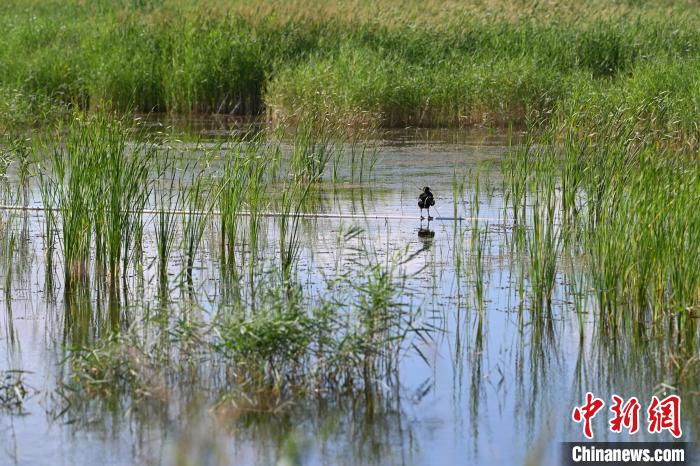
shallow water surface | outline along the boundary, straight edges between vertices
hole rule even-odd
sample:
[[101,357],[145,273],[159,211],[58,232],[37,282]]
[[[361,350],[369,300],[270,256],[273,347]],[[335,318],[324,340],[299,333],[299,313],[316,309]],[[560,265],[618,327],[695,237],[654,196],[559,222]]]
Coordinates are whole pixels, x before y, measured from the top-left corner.
[[[349,167],[341,168],[341,182],[324,184],[316,194],[314,210],[300,221],[302,248],[296,272],[308,296],[323,295],[326,278],[350,267],[360,245],[380,261],[387,261],[403,250],[405,286],[400,301],[412,310],[415,325],[430,330],[405,340],[393,382],[382,381],[376,390],[299,401],[269,412],[214,409],[213,397],[222,389],[214,380],[201,380],[213,373],[194,369],[194,379],[176,381],[183,389],[169,391],[166,400],[144,406],[130,404],[128,395],[113,403],[71,399],[63,384],[69,370],[61,362],[72,345],[96,339],[138,320],[158,301],[152,215],[145,214],[144,265],[116,300],[97,290],[87,299],[90,316],[79,329],[66,317],[72,304],[62,293],[61,282],[48,287],[43,240],[43,211],[2,211],[3,247],[0,352],[0,370],[25,370],[22,379],[29,392],[22,408],[0,410],[0,456],[6,464],[215,464],[558,464],[560,441],[582,441],[581,426],[570,421],[571,411],[587,390],[608,401],[613,393],[640,398],[643,406],[652,394],[664,394],[672,386],[663,341],[640,338],[608,339],[597,329],[593,298],[573,300],[577,261],[560,258],[551,314],[544,316],[531,313],[523,261],[512,254],[514,227],[501,180],[500,164],[507,151],[507,135],[476,135],[456,140],[443,134],[400,134],[380,141],[375,161],[362,180],[350,180]],[[211,319],[225,292],[217,252],[217,220],[206,229],[189,292],[179,285],[182,260],[175,252],[170,265],[172,301],[195,299],[203,322]],[[420,219],[416,201],[421,188],[429,185],[437,196],[433,222]],[[276,218],[264,220],[263,256],[275,260]],[[593,421],[597,440],[624,440],[630,437],[609,433],[604,414]],[[683,405],[684,438],[694,438],[692,405]],[[355,226],[362,232],[346,244],[339,242],[339,234]],[[28,205],[42,204],[34,182],[30,183]],[[671,438],[639,432],[633,440]],[[16,192],[17,180],[10,175],[7,191]],[[433,230],[434,237],[419,237],[422,228]],[[453,178],[464,182],[464,190],[454,190]],[[5,204],[18,201],[15,195],[7,195]],[[199,390],[185,390],[193,382]]]

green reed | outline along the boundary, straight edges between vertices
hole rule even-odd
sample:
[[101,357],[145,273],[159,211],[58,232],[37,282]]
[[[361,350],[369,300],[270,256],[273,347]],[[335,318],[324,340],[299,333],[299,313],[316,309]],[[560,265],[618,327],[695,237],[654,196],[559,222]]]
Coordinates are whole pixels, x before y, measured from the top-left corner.
[[90,249],[92,242],[94,226],[92,215],[93,204],[89,201],[96,197],[96,174],[99,169],[99,164],[95,159],[95,153],[89,147],[89,132],[80,130],[82,123],[78,122],[73,125],[73,130],[64,147],[57,147],[52,151],[51,174],[41,178],[43,182],[52,185],[41,190],[43,195],[54,194],[50,197],[41,200],[48,209],[55,209],[60,219],[61,234],[59,238],[63,253],[64,263],[65,285],[69,288],[73,278],[84,278],[90,257]]
[[[95,206],[96,218],[96,244],[104,241],[107,255],[108,269],[113,278],[119,275],[120,259],[122,263],[122,270],[126,271],[130,261],[132,248],[140,245],[139,236],[143,210],[149,197],[151,188],[148,178],[148,170],[154,154],[151,149],[143,146],[137,134],[128,135],[123,129],[118,128],[113,132],[107,129],[106,134],[99,134],[95,137],[103,137],[108,147],[104,156],[100,155],[100,167],[103,172],[99,191],[101,195]],[[127,149],[127,138],[134,147]],[[102,239],[97,232],[102,232]],[[98,260],[100,257],[98,246]]]
[[280,269],[283,283],[289,283],[293,275],[293,269],[298,261],[302,246],[302,240],[300,237],[300,215],[308,199],[310,184],[306,183],[293,182],[283,186],[278,209],[280,215],[277,219],[279,230],[278,234],[279,238],[279,253]]
[[556,223],[557,203],[553,181],[549,178],[537,188],[531,213],[531,227],[527,232],[525,238],[525,245],[529,259],[528,272],[529,283],[532,291],[532,310],[536,313],[552,311],[552,295],[556,286],[557,266],[561,251],[561,227]]
[[137,132],[130,132],[122,121],[99,114],[95,116],[78,116],[67,126],[65,140],[53,145],[49,164],[43,168],[40,178],[42,200],[49,213],[45,219],[48,244],[52,244],[53,234],[51,230],[55,215],[61,226],[60,242],[63,250],[65,275],[67,286],[75,278],[86,277],[94,246],[94,259],[99,271],[108,271],[110,281],[114,282],[125,273],[132,257],[132,249],[137,242],[142,213],[150,193],[150,184],[148,180],[148,169],[154,153]]
[[484,251],[487,244],[488,226],[481,228],[479,220],[480,204],[480,185],[479,176],[476,176],[473,186],[472,199],[470,210],[470,214],[472,218],[470,254],[471,254],[472,275],[475,305],[480,317],[479,324],[479,328],[481,331],[481,323],[484,313],[484,307],[485,289],[484,280],[485,276]]
[[270,204],[270,201],[267,189],[266,169],[269,165],[270,159],[266,157],[257,156],[252,163],[247,165],[247,188],[246,192],[248,212],[248,225],[244,241],[248,247],[247,264],[248,279],[250,286],[251,294],[255,295],[256,287],[255,283],[257,268],[259,264],[259,258],[260,248],[265,238],[263,220],[264,214]]
[[46,208],[44,212],[44,233],[43,237],[45,256],[47,265],[47,269],[52,269],[53,255],[56,245],[56,212],[54,206],[57,205],[56,200],[55,185],[47,180],[43,171],[39,171],[39,186],[41,198]]
[[[266,187],[274,178],[274,167],[279,158],[279,147],[277,143],[271,143],[258,139],[254,139],[248,142],[236,144],[224,153],[223,172],[220,182],[219,193],[217,201],[221,217],[221,241],[222,253],[230,265],[235,268],[236,262],[236,247],[241,245],[247,241],[253,248],[257,249],[257,237],[260,215],[266,207]],[[246,238],[243,220],[249,214],[249,228]],[[251,254],[251,260],[256,255]]]
[[533,130],[533,137],[543,142],[536,147],[527,144],[515,151],[507,173],[510,202],[526,198],[521,187],[524,182],[529,203],[520,202],[526,229],[523,246],[528,258],[527,276],[533,292],[534,309],[549,309],[557,273],[557,262],[564,252],[571,256],[576,267],[584,267],[579,282],[590,284],[602,324],[614,331],[633,321],[655,320],[675,316],[683,323],[694,311],[700,298],[700,272],[696,266],[700,253],[694,239],[698,216],[692,200],[698,193],[698,171],[693,156],[675,146],[675,134],[662,133],[648,117],[649,104],[635,109],[621,108],[602,121],[582,131],[583,120],[562,133],[561,129],[546,127]]
[[184,203],[186,208],[186,212],[182,219],[182,247],[184,258],[185,275],[188,286],[192,287],[193,281],[193,273],[194,263],[197,257],[205,231],[210,219],[214,204],[216,194],[210,186],[205,185],[204,178],[201,173],[196,175],[192,185],[188,187],[185,193]]
[[340,134],[333,126],[322,117],[307,119],[295,130],[292,151],[290,157],[290,170],[295,177],[316,182],[322,179],[329,162],[338,159],[343,149],[343,142],[339,140]]
[[[13,277],[13,269],[17,238],[16,234],[12,231],[3,231],[0,240],[2,244],[3,261],[2,268],[4,272],[4,280],[3,289],[8,306],[11,301]],[[0,225],[0,227],[7,227],[8,230],[12,227],[12,222],[8,221],[6,225]]]
[[[453,225],[453,258],[455,269],[455,280],[457,288],[457,295],[458,301],[461,300],[462,293],[461,292],[462,282],[461,278],[463,271],[463,260],[465,236],[465,230],[462,226],[462,222],[455,221]],[[464,198],[465,177],[458,177],[457,172],[457,168],[453,167],[452,185],[453,207],[453,218],[459,218],[459,207]]]
[[177,228],[179,217],[178,211],[182,210],[184,206],[184,190],[182,179],[177,177],[177,173],[167,155],[163,160],[159,159],[159,166],[157,170],[158,178],[154,187],[156,218],[154,225],[154,232],[158,264],[158,274],[160,283],[165,285],[167,281],[168,266],[177,235]]
[[245,2],[229,2],[226,7],[202,9],[182,0],[165,0],[158,9],[111,5],[89,5],[73,0],[61,3],[45,0],[30,10],[16,0],[3,3],[0,24],[5,33],[0,54],[4,72],[0,80],[0,126],[27,126],[65,114],[65,107],[132,109],[144,112],[266,114],[273,120],[302,121],[310,115],[325,115],[345,128],[465,125],[477,123],[492,125],[525,123],[532,110],[563,121],[583,108],[590,122],[605,117],[613,107],[659,97],[649,114],[659,128],[676,131],[676,141],[698,147],[693,124],[697,111],[698,12],[686,2],[670,6],[657,2],[620,5],[579,5],[568,1],[555,7],[550,17],[535,7],[517,7],[500,1],[477,5],[415,6],[398,10],[390,1],[379,15],[374,9],[333,2],[316,3],[311,7],[296,0],[282,7],[266,0],[255,9]]

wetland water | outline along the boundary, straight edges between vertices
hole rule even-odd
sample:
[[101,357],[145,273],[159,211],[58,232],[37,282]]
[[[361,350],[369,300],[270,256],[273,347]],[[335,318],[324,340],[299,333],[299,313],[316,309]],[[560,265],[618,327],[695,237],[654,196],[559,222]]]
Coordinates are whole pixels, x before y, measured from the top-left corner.
[[[583,441],[581,426],[570,421],[572,407],[581,404],[586,390],[607,401],[614,394],[639,397],[644,408],[652,394],[674,393],[667,339],[650,337],[642,324],[631,333],[611,337],[598,329],[595,299],[588,294],[575,257],[559,257],[551,310],[545,316],[531,312],[525,259],[513,252],[513,216],[504,193],[500,164],[508,151],[506,135],[475,136],[457,141],[438,132],[429,138],[401,135],[380,141],[376,154],[359,182],[345,165],[340,167],[339,183],[325,183],[314,194],[310,212],[345,215],[349,218],[304,217],[299,223],[300,253],[294,270],[308,304],[325,295],[333,278],[347,273],[350,281],[361,281],[372,272],[367,263],[398,262],[396,312],[406,313],[417,333],[407,332],[389,368],[370,387],[327,394],[321,391],[260,409],[251,402],[221,403],[229,391],[245,399],[223,374],[221,360],[199,351],[180,364],[188,368],[145,377],[150,394],[139,402],[128,389],[110,397],[86,396],[70,384],[75,366],[64,362],[71,349],[106,337],[112,331],[131,328],[145,340],[182,341],[183,332],[194,332],[183,320],[206,328],[231,293],[222,272],[217,217],[213,214],[205,226],[189,284],[183,284],[181,247],[175,246],[168,267],[167,294],[157,285],[155,215],[144,214],[143,257],[115,295],[97,286],[76,300],[64,295],[60,259],[53,266],[57,279],[49,287],[44,247],[44,212],[0,210],[2,234],[0,369],[13,381],[17,370],[27,391],[23,405],[0,410],[0,464],[407,464],[558,464],[560,441]],[[263,276],[277,259],[278,218],[261,218],[260,267],[253,272]],[[426,184],[436,195],[435,217],[462,217],[466,220],[421,221],[415,200]],[[694,404],[682,404],[684,440],[696,439]],[[606,414],[594,419],[595,440],[627,440],[631,437],[608,432]],[[3,204],[17,204],[21,197],[16,173],[8,172]],[[29,179],[26,204],[42,206],[37,180]],[[651,435],[640,431],[632,440],[671,440],[670,435]],[[419,237],[418,229],[429,226],[435,237]],[[177,144],[177,151],[198,153],[186,143]],[[178,216],[177,237],[186,228]],[[220,172],[213,162],[211,176]],[[185,352],[180,345],[172,353]]]

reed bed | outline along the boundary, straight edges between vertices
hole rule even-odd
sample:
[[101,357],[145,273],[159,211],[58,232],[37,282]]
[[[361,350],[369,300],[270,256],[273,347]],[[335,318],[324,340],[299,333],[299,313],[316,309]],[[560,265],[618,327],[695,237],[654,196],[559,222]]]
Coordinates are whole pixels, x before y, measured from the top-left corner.
[[72,282],[85,278],[93,255],[99,271],[108,273],[110,282],[115,282],[125,273],[133,257],[131,253],[140,231],[140,216],[150,195],[148,172],[154,151],[142,143],[138,136],[128,142],[129,131],[120,120],[111,119],[104,115],[93,117],[79,118],[68,124],[65,144],[55,144],[52,148],[50,164],[41,168],[40,176],[42,200],[51,213],[46,220],[46,237],[49,251],[53,248],[54,211],[58,213],[62,233],[60,237],[65,274],[65,284],[69,289]]
[[[295,400],[334,399],[398,387],[400,358],[411,350],[427,361],[416,342],[429,341],[436,328],[426,322],[409,286],[406,268],[415,257],[401,249],[380,257],[355,228],[339,228],[336,269],[312,286],[298,272],[308,253],[300,213],[322,208],[319,187],[344,181],[366,184],[378,153],[359,138],[364,129],[399,126],[525,125],[527,133],[503,164],[504,216],[514,227],[506,235],[521,330],[529,310],[531,365],[541,369],[562,301],[574,303],[582,343],[587,313],[593,312],[596,342],[601,348],[623,337],[626,355],[644,338],[662,340],[679,387],[687,383],[697,362],[697,319],[700,308],[700,235],[698,147],[700,18],[690,3],[669,7],[656,2],[600,6],[600,14],[578,21],[588,7],[564,2],[550,11],[531,5],[518,8],[493,0],[480,6],[382,2],[378,5],[326,3],[310,9],[295,1],[288,4],[210,1],[203,8],[185,0],[102,2],[33,1],[31,17],[18,0],[0,5],[0,69],[0,128],[12,136],[0,152],[0,179],[15,165],[26,180],[36,160],[40,195],[46,210],[43,227],[47,288],[53,289],[54,254],[60,258],[65,302],[64,339],[70,346],[65,384],[76,397],[127,403],[144,399],[164,401],[183,386],[199,387],[219,407],[278,412]],[[490,226],[475,222],[453,228],[459,307],[466,302],[466,322],[475,322],[471,351],[473,416],[477,416],[482,379],[481,362],[488,338],[491,249]],[[198,144],[185,156],[166,135],[150,136],[119,115],[132,112],[221,113],[262,117],[291,130],[283,137],[268,128],[257,135],[210,146]],[[2,216],[3,288],[8,297],[19,271],[12,263],[23,241]],[[47,121],[61,123],[46,145],[50,159],[40,159],[42,148],[15,134]],[[132,289],[157,280],[157,297],[126,305]],[[488,188],[478,177],[470,185],[472,217],[476,218]],[[221,267],[213,272],[220,301],[197,289],[210,277],[205,256]],[[464,182],[453,176],[454,216],[466,204]],[[153,258],[143,257],[149,231],[155,244]],[[3,198],[26,201],[20,193],[9,195],[3,184]],[[263,215],[271,208],[284,215],[272,220]],[[437,289],[435,274],[422,281]],[[342,180],[344,163],[351,179]]]
[[283,5],[266,1],[254,8],[244,2],[214,1],[200,8],[185,0],[157,2],[98,4],[46,1],[35,3],[30,16],[20,2],[6,2],[2,7],[3,46],[0,50],[0,115],[4,126],[41,121],[31,113],[51,111],[55,104],[152,112],[262,115],[272,120],[304,120],[307,115],[328,114],[354,128],[368,125],[399,126],[523,125],[532,111],[565,119],[584,109],[591,122],[608,114],[611,105],[651,103],[650,112],[659,127],[673,127],[681,120],[679,139],[692,141],[698,113],[698,11],[695,7],[651,2],[580,7],[575,1],[545,8],[532,4],[515,6],[494,1],[475,5],[421,5],[420,11],[434,11],[434,15],[419,15],[417,5],[400,7],[388,0],[376,6],[323,3],[311,9],[296,2]]
[[599,324],[615,331],[633,322],[653,324],[675,320],[693,336],[696,326],[692,321],[698,313],[700,286],[697,264],[700,259],[695,225],[700,221],[694,205],[698,195],[698,171],[696,157],[675,148],[675,134],[660,135],[642,106],[635,114],[624,108],[582,133],[580,126],[571,126],[563,139],[559,137],[556,129],[548,126],[532,132],[539,144],[524,143],[506,163],[505,189],[513,212],[517,212],[519,228],[513,233],[514,250],[527,256],[526,276],[534,293],[531,306],[549,308],[556,277],[562,272],[558,257],[569,256],[575,262],[574,268],[586,276],[577,278],[580,288],[585,282],[593,291],[599,314]]
[[[406,304],[407,277],[404,267],[412,258],[401,250],[389,260],[381,260],[363,248],[364,253],[353,258],[342,270],[327,279],[326,290],[321,294],[305,292],[292,267],[287,274],[260,274],[255,282],[259,290],[243,299],[221,304],[212,315],[186,301],[167,305],[167,314],[157,318],[138,320],[126,329],[89,342],[75,340],[67,360],[66,396],[121,403],[164,402],[173,393],[183,391],[191,395],[202,389],[219,409],[235,406],[244,411],[277,412],[289,409],[294,403],[321,398],[332,400],[341,395],[366,394],[395,383],[399,368],[398,359],[412,349],[415,338],[427,339],[432,329],[424,323],[419,311]],[[283,272],[285,264],[282,257],[279,262]]]
[[[371,170],[357,165],[373,162],[369,157],[345,162],[342,157],[355,157],[355,149],[345,151],[343,141],[331,136],[331,129],[315,127],[296,131],[285,148],[273,133],[208,146],[196,144],[190,153],[176,155],[171,141],[156,140],[123,118],[100,112],[90,115],[80,113],[57,131],[47,145],[35,144],[40,197],[46,207],[44,222],[47,282],[53,290],[54,254],[58,250],[64,279],[65,330],[71,350],[68,362],[71,374],[66,383],[85,396],[124,401],[159,398],[174,387],[166,381],[183,380],[177,371],[196,357],[215,375],[224,370],[226,383],[217,388],[229,397],[232,389],[242,397],[255,399],[259,409],[277,409],[276,402],[320,390],[330,396],[342,392],[370,389],[398,371],[398,357],[410,348],[409,339],[424,332],[418,310],[406,304],[406,262],[412,259],[405,253],[381,260],[365,246],[352,249],[352,259],[338,258],[346,265],[327,281],[325,293],[308,291],[298,276],[298,266],[305,251],[300,213],[317,209],[314,192],[330,171],[330,159],[366,174]],[[221,297],[214,314],[205,319],[199,304],[197,262],[210,253],[221,266]],[[143,287],[152,269],[157,291],[155,308],[139,303],[132,310],[121,301],[135,287]],[[7,239],[4,257],[11,262],[16,240]],[[153,256],[144,258],[144,241],[151,241]],[[352,229],[344,241],[355,242],[359,231]],[[262,216],[272,208],[282,214],[274,219]],[[211,216],[214,209],[219,209],[219,222]],[[48,150],[49,158],[41,160],[41,150]],[[339,176],[332,176],[331,183],[344,181]]]

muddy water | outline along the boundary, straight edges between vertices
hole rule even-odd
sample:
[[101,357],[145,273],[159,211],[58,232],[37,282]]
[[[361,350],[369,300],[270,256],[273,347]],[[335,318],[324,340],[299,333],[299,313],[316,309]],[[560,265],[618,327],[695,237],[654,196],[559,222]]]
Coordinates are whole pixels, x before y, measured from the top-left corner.
[[[651,395],[667,393],[671,384],[663,342],[645,342],[641,349],[633,337],[611,342],[598,333],[593,299],[573,301],[569,274],[576,271],[576,264],[561,258],[552,314],[545,322],[530,315],[526,281],[520,279],[524,264],[510,255],[512,227],[505,204],[499,165],[507,149],[507,135],[479,134],[457,140],[449,134],[399,133],[381,141],[375,165],[363,180],[326,186],[319,195],[320,212],[338,215],[303,220],[303,249],[298,272],[308,293],[322,289],[324,276],[332,275],[338,268],[337,233],[356,225],[363,230],[358,240],[382,259],[404,249],[415,256],[404,267],[409,280],[405,300],[430,331],[430,338],[411,340],[403,352],[397,381],[368,396],[339,396],[335,401],[306,401],[272,413],[214,413],[210,393],[178,397],[175,390],[164,404],[130,410],[128,399],[115,405],[68,402],[58,389],[66,370],[60,363],[76,336],[68,331],[64,316],[66,304],[58,284],[52,291],[47,287],[43,248],[43,213],[2,211],[4,257],[1,282],[5,284],[0,299],[0,370],[21,370],[29,393],[22,409],[0,411],[0,464],[14,464],[202,464],[559,464],[559,442],[583,440],[581,426],[570,421],[571,411],[587,390],[608,401],[613,393],[640,398],[643,408]],[[221,286],[215,249],[216,232],[208,232],[194,274],[194,292],[205,317],[215,309]],[[143,282],[131,286],[117,307],[142,309],[155,300],[153,226],[146,227]],[[430,185],[436,196],[435,220],[429,223],[420,219],[415,199],[423,186]],[[483,297],[480,306],[472,264],[472,239],[479,231],[483,250]],[[95,295],[92,299],[89,334],[97,339],[109,329],[107,313]],[[604,412],[593,424],[597,440],[626,440],[629,436],[609,433]],[[683,404],[684,438],[694,439],[693,412]],[[453,174],[465,180],[465,191],[453,199]],[[668,440],[670,436],[639,433],[632,440]],[[29,205],[39,205],[39,195],[30,183]],[[274,225],[266,254],[274,256]],[[418,237],[421,228],[433,230],[434,238]],[[474,181],[479,178],[479,197],[474,205]],[[172,265],[173,277],[181,267],[176,254]],[[17,179],[9,176],[10,191],[15,192]],[[181,299],[181,289],[172,289],[172,299]],[[16,239],[10,250],[5,247],[11,235]],[[341,170],[341,179],[350,177],[347,167]]]

